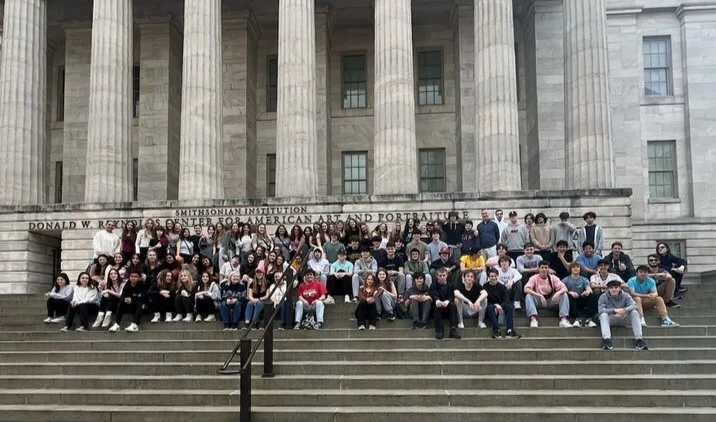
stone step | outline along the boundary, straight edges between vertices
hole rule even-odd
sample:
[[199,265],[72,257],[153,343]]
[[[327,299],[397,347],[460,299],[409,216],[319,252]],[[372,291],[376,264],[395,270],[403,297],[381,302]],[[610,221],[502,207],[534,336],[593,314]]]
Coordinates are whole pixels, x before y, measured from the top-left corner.
[[[504,343],[494,344],[495,349],[486,349],[484,345],[478,343],[458,344],[450,343],[439,349],[434,347],[426,348],[395,348],[381,347],[373,349],[297,349],[277,350],[273,353],[276,362],[297,361],[303,365],[313,360],[322,361],[336,360],[350,363],[357,361],[386,358],[404,361],[419,361],[437,353],[456,361],[484,360],[545,361],[565,359],[577,356],[584,360],[597,360],[606,358],[605,351],[600,349],[601,339],[594,339],[568,345],[574,347],[550,347],[546,345],[542,348],[503,348],[509,346]],[[707,347],[699,343],[686,345],[678,341],[668,342],[673,347],[660,347],[657,340],[649,341],[652,350],[639,352],[635,350],[633,340],[625,339],[614,339],[614,350],[608,356],[621,359],[716,359],[716,347]],[[170,363],[195,362],[219,362],[228,357],[226,350],[173,350],[130,351],[133,360],[144,362],[152,361]],[[78,351],[56,350],[41,352],[0,352],[0,362],[11,363],[70,362],[77,357]],[[128,351],[92,351],[83,356],[83,361],[97,363],[110,361],[115,362],[127,361]],[[263,352],[257,352],[255,359],[258,365],[263,363]],[[716,346],[716,339],[711,341],[710,345]]]
[[[510,396],[510,406],[526,407],[538,403],[544,403],[554,396],[559,396],[560,406],[588,406],[594,404],[595,400],[607,403],[611,406],[626,407],[658,406],[671,407],[707,407],[711,405],[716,390],[704,390],[677,391],[671,390],[529,390],[498,390],[452,389],[448,390],[410,389],[387,390],[376,384],[376,388],[353,390],[311,389],[292,390],[288,389],[252,390],[252,406],[351,406],[356,404],[356,397],[372,406],[419,406],[426,403],[436,406],[489,406]],[[234,389],[222,390],[184,389],[160,389],[149,391],[101,389],[97,390],[75,389],[62,390],[50,389],[0,389],[0,405],[81,405],[89,403],[100,403],[104,406],[151,406],[160,403],[164,406],[239,406],[240,392]]]
[[[589,375],[578,373],[563,375],[544,374],[532,375],[424,375],[420,374],[376,375],[315,375],[311,374],[283,375],[277,374],[275,378],[264,378],[258,375],[252,377],[252,389],[267,389],[279,387],[283,389],[326,389],[343,390],[380,388],[386,390],[404,389],[408,386],[420,385],[420,389],[472,389],[481,385],[489,385],[490,391],[513,390],[581,390],[598,389],[621,390],[716,390],[716,374],[624,375]],[[0,384],[6,388],[23,389],[73,389],[81,385],[84,390],[103,389],[126,389],[145,390],[168,389],[213,389],[232,390],[238,388],[238,375],[223,376],[217,375],[157,375],[153,376],[120,374],[116,375],[95,374],[91,376],[62,374],[58,375],[0,375]]]
[[[646,374],[709,374],[716,373],[716,360],[681,360],[677,361],[657,360],[658,353],[648,353],[636,354],[632,359],[621,361],[612,359],[605,351],[601,359],[611,359],[585,362],[578,354],[575,360],[532,361],[494,361],[487,365],[480,360],[460,361],[445,360],[439,361],[432,359],[421,361],[390,360],[376,361],[353,361],[348,365],[343,361],[276,361],[275,372],[282,375],[310,374],[335,375],[377,374],[382,375],[394,375],[408,373],[418,367],[424,375],[453,375],[469,373],[473,375],[516,374],[534,375],[539,374],[565,374],[585,373],[607,375]],[[158,360],[121,362],[66,361],[59,364],[56,359],[50,362],[0,362],[0,373],[6,375],[83,375],[92,376],[97,374],[112,375],[171,375],[180,373],[186,375],[203,375],[216,373],[221,361],[181,362],[162,362]],[[262,364],[252,365],[252,374],[262,373]]]
[[[692,422],[712,422],[716,416],[716,408],[650,407],[559,407],[519,407],[506,405],[502,407],[461,407],[453,406],[407,407],[399,406],[301,407],[253,407],[252,420],[257,422],[290,420],[296,422],[354,422],[370,420],[389,420],[395,422],[412,422],[425,420],[438,421],[471,422],[478,420],[487,420],[523,422],[672,422],[676,419],[686,417]],[[39,421],[86,422],[129,422],[148,421],[217,422],[235,422],[238,418],[238,409],[234,406],[89,406],[85,404],[79,406],[57,405],[0,405],[0,422],[35,422]]]

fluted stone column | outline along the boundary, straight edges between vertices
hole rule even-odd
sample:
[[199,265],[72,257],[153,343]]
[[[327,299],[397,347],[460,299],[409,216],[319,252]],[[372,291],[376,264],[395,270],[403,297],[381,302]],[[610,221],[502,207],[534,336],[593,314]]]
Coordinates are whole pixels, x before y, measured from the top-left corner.
[[413,194],[418,192],[418,178],[417,147],[415,121],[415,91],[413,65],[412,19],[411,0],[375,0],[375,34],[374,141],[374,166],[373,193],[377,195],[396,194]]
[[45,202],[46,131],[47,77],[47,16],[45,0],[6,0],[4,7],[2,56],[0,66],[0,155],[2,162],[0,173],[0,204],[40,204]]
[[521,181],[519,147],[519,126],[516,75],[514,33],[512,0],[475,0],[475,98],[476,104],[475,133],[477,164],[477,170],[473,177],[476,188],[480,191],[513,191],[521,189]]
[[296,196],[301,197],[316,197],[318,186],[317,158],[316,59],[314,0],[279,0],[278,90],[277,97],[276,171],[276,197]]
[[87,174],[85,182],[85,203],[102,203],[128,201],[132,200],[132,156],[131,152],[132,130],[132,110],[133,92],[132,88],[133,50],[133,17],[132,0],[105,0],[93,2],[93,13],[88,127],[87,132]]
[[181,121],[181,144],[179,178],[179,199],[220,199],[224,197],[222,140],[222,39],[221,0],[185,0],[184,35]]
[[611,114],[608,78],[608,64],[606,30],[606,0],[564,0],[565,93],[566,179],[566,187],[574,189],[603,188],[613,188],[615,184],[613,153],[611,134]]

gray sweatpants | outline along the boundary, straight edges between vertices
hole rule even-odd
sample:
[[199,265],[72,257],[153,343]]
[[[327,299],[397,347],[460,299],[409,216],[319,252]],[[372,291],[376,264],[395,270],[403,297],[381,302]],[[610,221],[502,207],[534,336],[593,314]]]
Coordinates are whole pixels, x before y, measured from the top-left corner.
[[487,301],[485,298],[480,304],[480,310],[476,311],[472,310],[467,304],[460,300],[456,300],[457,310],[457,316],[459,324],[463,324],[465,316],[469,317],[473,317],[477,314],[478,318],[478,322],[484,322],[485,317],[486,313]]
[[626,326],[631,325],[633,333],[635,339],[642,339],[642,328],[639,314],[637,310],[633,310],[622,317],[620,317],[615,314],[600,313],[599,317],[602,336],[603,339],[611,339],[611,333],[610,326]]

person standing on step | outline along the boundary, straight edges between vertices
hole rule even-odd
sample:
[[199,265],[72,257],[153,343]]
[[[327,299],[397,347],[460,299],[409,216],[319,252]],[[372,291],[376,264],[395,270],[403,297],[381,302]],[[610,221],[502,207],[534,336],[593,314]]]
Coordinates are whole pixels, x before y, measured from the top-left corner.
[[304,272],[303,281],[298,287],[297,291],[298,299],[295,306],[295,321],[294,330],[300,329],[301,324],[304,312],[310,312],[315,313],[315,323],[311,326],[315,330],[319,330],[322,326],[324,322],[324,316],[325,306],[323,301],[327,293],[325,286],[314,279],[314,271],[309,268]]
[[116,269],[112,268],[108,274],[108,280],[104,288],[100,293],[101,297],[99,307],[99,312],[92,328],[97,328],[101,326],[105,328],[109,327],[112,319],[112,315],[116,313],[121,299],[121,295],[125,282],[120,278],[119,273]]
[[663,298],[658,295],[656,281],[652,278],[648,276],[649,272],[649,267],[641,265],[637,269],[637,275],[631,278],[627,283],[630,293],[637,305],[637,309],[641,317],[641,326],[647,326],[644,316],[644,309],[648,309],[655,308],[659,314],[661,327],[675,327],[679,325],[669,318],[666,306]]
[[571,274],[563,279],[562,282],[568,289],[567,293],[570,305],[570,315],[574,320],[572,327],[588,327],[592,328],[597,326],[594,320],[597,310],[597,302],[598,298],[594,295],[589,282],[586,278],[581,275],[582,266],[578,263],[574,262],[570,266]]
[[484,209],[481,212],[482,221],[476,225],[476,231],[478,234],[478,245],[473,245],[481,249],[484,257],[486,259],[493,257],[497,255],[496,246],[500,241],[501,233],[500,228],[496,221],[490,219],[490,214],[488,210]]
[[203,272],[200,277],[200,281],[197,285],[197,290],[195,294],[195,322],[201,322],[202,320],[206,322],[212,322],[216,321],[215,315],[221,304],[221,292],[217,283],[212,280],[210,274]]
[[507,248],[507,255],[516,260],[523,252],[526,244],[529,243],[529,233],[526,227],[518,222],[518,216],[516,211],[511,211],[509,214],[509,222],[507,226],[503,231],[499,243],[504,244]]
[[461,246],[460,248],[461,256],[471,253],[469,252],[474,248],[480,249],[480,240],[478,235],[476,235],[476,231],[473,227],[473,223],[471,220],[467,220],[464,226],[464,230],[461,235]]
[[426,274],[416,271],[413,275],[413,284],[406,294],[406,298],[404,305],[412,319],[412,329],[423,328],[427,328],[427,320],[430,314],[433,304],[431,296],[429,294],[429,286],[426,285]]
[[68,310],[65,326],[60,331],[68,331],[72,329],[75,316],[79,313],[80,319],[80,325],[76,331],[87,331],[89,328],[89,317],[97,312],[100,298],[99,290],[97,284],[92,280],[87,272],[80,272],[77,282],[73,289],[72,301]]
[[59,323],[65,321],[65,317],[72,301],[73,292],[73,288],[70,284],[68,275],[66,273],[62,273],[57,276],[52,290],[44,295],[47,297],[47,318],[43,321],[46,323]]
[[545,261],[539,262],[539,273],[531,277],[525,286],[524,290],[527,316],[530,322],[530,328],[538,328],[537,309],[558,309],[560,318],[559,327],[564,328],[572,327],[568,320],[569,312],[569,301],[567,293],[567,287],[555,276],[550,273],[549,263]]
[[533,243],[537,253],[545,260],[547,260],[555,244],[555,231],[551,226],[547,224],[547,216],[543,213],[538,213],[535,217],[535,223],[530,230],[530,238],[532,243]]
[[224,284],[222,288],[222,295],[220,312],[225,331],[228,330],[237,330],[239,322],[247,302],[247,283],[244,282],[239,272],[232,272],[229,277],[229,282]]
[[146,284],[142,281],[141,276],[138,272],[132,271],[129,275],[129,281],[124,285],[120,301],[115,318],[115,322],[113,326],[109,328],[109,332],[116,332],[120,330],[121,322],[125,313],[130,313],[133,317],[133,322],[124,330],[128,332],[135,332],[139,330],[143,313],[143,306],[146,299],[148,288]]
[[648,350],[647,345],[642,336],[642,326],[637,308],[637,304],[631,296],[622,290],[622,283],[618,280],[610,280],[607,284],[607,292],[600,296],[598,306],[599,317],[602,337],[602,348],[605,350],[612,350],[613,346],[611,338],[611,326],[631,326],[634,337],[635,345],[636,350]]
[[345,249],[340,249],[337,254],[338,258],[336,261],[331,264],[327,280],[327,290],[328,294],[337,297],[344,296],[344,302],[349,303],[353,297],[352,280],[353,270],[354,268],[353,263],[347,260],[347,253]]
[[484,321],[487,302],[487,293],[483,291],[481,285],[475,281],[476,277],[474,271],[468,270],[463,275],[463,282],[454,289],[454,300],[457,310],[457,327],[461,329],[465,327],[464,322],[464,317],[476,318],[478,327],[483,328],[487,327]]
[[558,217],[560,221],[554,225],[554,237],[555,245],[554,250],[557,251],[557,242],[564,241],[566,244],[567,248],[570,252],[570,261],[571,259],[571,253],[574,249],[574,239],[576,228],[569,220],[570,216],[569,212],[561,212]]
[[499,275],[497,270],[491,268],[488,272],[488,283],[484,284],[482,293],[486,298],[486,312],[487,316],[491,322],[493,330],[492,338],[496,339],[503,336],[499,328],[499,317],[503,315],[506,331],[503,338],[512,339],[518,339],[522,337],[514,330],[513,321],[514,323],[514,311],[507,288],[499,280]]
[[438,221],[437,224],[439,224],[442,230],[444,238],[444,242],[448,245],[448,247],[451,252],[450,258],[455,261],[459,260],[460,254],[460,248],[461,236],[465,229],[465,224],[459,220],[459,214],[454,211],[448,213],[448,220],[444,221]]
[[156,279],[155,283],[149,285],[147,296],[150,306],[150,310],[155,314],[150,323],[156,323],[160,321],[163,313],[164,315],[164,322],[169,323],[173,322],[173,317],[175,298],[176,284],[171,271],[163,270]]
[[101,230],[95,233],[92,244],[93,246],[93,258],[95,259],[101,255],[112,256],[116,253],[121,253],[121,241],[118,235],[114,233],[115,225],[113,221],[108,220],[104,224],[104,230]]
[[594,249],[594,254],[601,256],[604,246],[604,232],[602,227],[596,224],[595,219],[596,221],[597,216],[594,212],[590,211],[582,215],[586,225],[576,230],[574,236],[578,254],[581,255],[584,253],[583,246],[585,242],[589,242]]
[[[378,313],[377,304],[382,294],[375,276],[369,274],[366,278],[363,285],[359,289],[359,300],[354,313],[357,321],[358,330],[365,330],[366,326],[371,330],[375,330]],[[382,269],[383,274],[387,275]]]
[[440,258],[441,254],[443,250],[447,249],[448,253],[448,259],[450,256],[450,250],[447,244],[440,239],[441,233],[439,229],[432,231],[432,241],[427,245],[428,251],[428,262],[431,263]]
[[457,308],[454,302],[454,287],[448,283],[448,271],[444,268],[437,269],[436,280],[430,287],[429,294],[434,304],[433,313],[436,334],[435,339],[444,339],[444,325],[443,318],[447,317],[450,321],[450,326],[449,337],[455,339],[460,339],[461,337],[457,328],[458,321],[457,318]]

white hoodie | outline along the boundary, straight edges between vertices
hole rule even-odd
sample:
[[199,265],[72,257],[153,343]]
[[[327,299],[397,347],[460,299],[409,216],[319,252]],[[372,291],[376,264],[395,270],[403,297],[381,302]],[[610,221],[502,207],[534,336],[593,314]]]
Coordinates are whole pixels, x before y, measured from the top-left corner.
[[96,288],[86,287],[79,285],[75,285],[73,288],[73,301],[78,304],[89,303],[99,303],[100,299],[100,291]]
[[286,293],[286,284],[287,283],[283,282],[280,285],[276,286],[276,287],[271,296],[270,299],[274,304],[278,304],[279,303],[283,300]]

